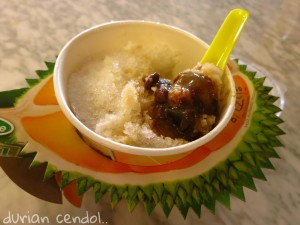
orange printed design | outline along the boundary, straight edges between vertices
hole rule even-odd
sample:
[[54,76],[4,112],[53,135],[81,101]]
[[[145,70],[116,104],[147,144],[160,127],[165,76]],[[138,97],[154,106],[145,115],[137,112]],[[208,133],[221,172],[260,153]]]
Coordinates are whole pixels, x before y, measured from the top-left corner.
[[129,172],[131,171],[128,165],[116,162],[109,159],[98,153],[87,145],[80,137],[77,133],[75,129],[72,125],[63,114],[61,111],[55,113],[43,116],[35,117],[25,117],[21,120],[24,127],[26,131],[33,139],[49,149],[67,161],[86,168],[97,171],[116,173],[125,172]]
[[[81,139],[76,130],[66,118],[61,111],[43,116],[25,117],[21,119],[22,124],[26,131],[33,139],[69,162],[91,170],[104,172],[117,173],[135,172],[138,173],[154,173],[186,168],[190,167],[200,162],[208,156],[211,152],[219,149],[229,143],[241,128],[245,122],[249,105],[250,93],[246,82],[242,76],[236,75],[234,79],[237,89],[237,94],[236,109],[231,120],[224,130],[211,141],[205,145],[195,150],[186,156],[173,162],[165,164],[153,166],[139,166],[126,164],[111,160],[92,149]],[[57,104],[54,93],[52,77],[36,96],[35,101],[36,104],[46,105]]]
[[47,82],[38,93],[35,97],[34,99],[34,103],[37,105],[58,105],[58,103],[54,93],[53,78],[52,78],[47,81]]

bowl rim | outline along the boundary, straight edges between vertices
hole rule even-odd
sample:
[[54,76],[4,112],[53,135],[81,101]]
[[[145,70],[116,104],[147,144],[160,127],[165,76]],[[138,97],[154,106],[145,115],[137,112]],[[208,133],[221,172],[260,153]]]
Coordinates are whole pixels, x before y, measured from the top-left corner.
[[[193,34],[180,28],[162,23],[142,20],[120,20],[118,21],[113,21],[100,24],[91,27],[82,31],[76,35],[64,45],[57,58],[55,65],[53,74],[54,86],[54,91],[60,108],[69,121],[82,135],[99,144],[114,151],[118,151],[123,153],[135,155],[152,156],[166,156],[179,154],[194,150],[204,145],[211,140],[222,131],[229,122],[235,108],[235,101],[236,97],[235,88],[233,88],[229,106],[222,119],[221,124],[220,122],[207,134],[193,141],[177,146],[160,148],[131,146],[131,145],[121,143],[102,136],[91,130],[78,119],[67,104],[66,96],[63,96],[62,87],[62,76],[61,70],[64,57],[69,49],[71,48],[74,41],[83,36],[88,35],[96,31],[107,27],[131,24],[141,24],[149,26],[155,26],[160,28],[172,30],[172,32],[182,33],[182,35],[195,40],[200,44],[207,48],[208,46],[204,41]],[[226,68],[226,72],[230,76],[229,81],[231,85],[235,86],[232,75],[228,68]]]

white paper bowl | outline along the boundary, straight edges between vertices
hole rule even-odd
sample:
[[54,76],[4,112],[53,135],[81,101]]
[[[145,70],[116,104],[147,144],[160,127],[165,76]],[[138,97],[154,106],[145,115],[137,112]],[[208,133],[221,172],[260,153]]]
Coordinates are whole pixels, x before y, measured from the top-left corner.
[[235,87],[233,79],[228,69],[226,69],[223,82],[226,87],[223,92],[224,96],[224,107],[217,125],[206,135],[192,142],[174,147],[164,148],[145,148],[126,145],[113,141],[98,134],[86,127],[74,114],[70,108],[70,104],[67,92],[67,83],[69,75],[81,66],[87,59],[94,55],[105,54],[117,51],[123,48],[130,41],[146,46],[158,42],[166,42],[170,46],[180,51],[180,60],[174,71],[180,72],[188,68],[193,68],[201,58],[208,47],[207,44],[195,36],[185,31],[175,27],[153,22],[139,21],[119,21],[102,24],[83,31],[70,40],[64,47],[57,58],[54,71],[54,84],[55,94],[61,109],[67,118],[81,134],[85,141],[91,146],[106,155],[117,161],[130,164],[152,166],[171,162],[179,159],[185,156],[214,138],[219,133],[223,130],[231,118],[235,107]]

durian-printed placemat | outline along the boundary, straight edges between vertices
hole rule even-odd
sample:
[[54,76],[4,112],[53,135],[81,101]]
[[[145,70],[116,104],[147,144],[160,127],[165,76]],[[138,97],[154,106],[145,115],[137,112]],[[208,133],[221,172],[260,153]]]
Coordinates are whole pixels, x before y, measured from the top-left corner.
[[230,194],[245,201],[243,187],[256,190],[253,178],[266,180],[262,168],[274,168],[269,158],[279,158],[274,148],[283,146],[277,136],[284,134],[278,125],[284,121],[276,114],[282,110],[274,104],[280,98],[269,94],[273,87],[264,85],[266,77],[262,76],[257,77],[255,71],[248,71],[246,64],[239,64],[238,60],[230,61],[228,65],[233,75],[236,86],[237,96],[234,114],[225,129],[211,141],[183,158],[171,163],[155,166],[137,166],[116,162],[98,153],[92,149],[81,139],[76,130],[65,117],[59,107],[55,97],[52,78],[54,63],[46,62],[47,70],[37,70],[38,79],[27,79],[28,88],[0,92],[0,155],[10,157],[21,157],[32,155],[31,167],[47,162],[44,174],[44,181],[54,176],[66,198],[75,206],[80,207],[84,195],[89,189],[93,189],[95,202],[100,201],[101,197],[106,194],[110,195],[111,204],[114,208],[122,198],[128,202],[128,209],[131,213],[138,203],[142,202],[148,215],[159,204],[167,217],[175,205],[185,218],[190,208],[200,217],[202,205],[214,212],[216,200],[230,208]]

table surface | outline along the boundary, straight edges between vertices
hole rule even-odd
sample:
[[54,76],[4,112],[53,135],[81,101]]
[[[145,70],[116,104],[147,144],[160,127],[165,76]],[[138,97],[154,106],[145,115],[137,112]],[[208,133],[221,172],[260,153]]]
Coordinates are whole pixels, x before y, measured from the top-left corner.
[[276,149],[282,159],[271,159],[276,170],[264,170],[268,182],[256,180],[257,192],[245,189],[246,203],[231,197],[231,211],[217,203],[215,216],[204,207],[200,219],[191,210],[184,221],[178,210],[174,209],[168,219],[164,217],[161,209],[157,207],[151,216],[146,215],[142,205],[138,206],[132,214],[128,213],[125,202],[121,202],[113,211],[106,196],[98,205],[90,205],[87,198],[82,209],[75,208],[67,202],[63,204],[56,204],[41,200],[29,194],[20,188],[0,169],[0,225],[9,214],[32,215],[36,214],[53,218],[60,214],[79,215],[83,216],[88,212],[93,215],[100,211],[103,221],[109,224],[220,224],[259,225],[294,225],[300,222],[300,138],[299,134],[300,120],[300,101],[298,100],[300,84],[300,42],[300,0],[275,0],[251,1],[229,0],[225,1],[189,0],[182,1],[176,0],[166,0],[162,1],[152,0],[143,1],[135,0],[67,0],[63,1],[57,0],[29,0],[25,1],[15,0],[0,0],[0,69],[0,91],[18,88],[26,86],[25,78],[32,78],[36,77],[34,70],[46,68],[42,61],[53,61],[65,43],[72,37],[79,32],[94,25],[114,20],[140,19],[160,22],[176,26],[188,31],[210,43],[227,13],[234,8],[245,8],[250,12],[251,17],[235,49],[233,54],[264,73],[276,82],[277,86],[284,98],[284,109],[281,115],[285,122],[281,127],[287,134],[280,137],[285,147]]

